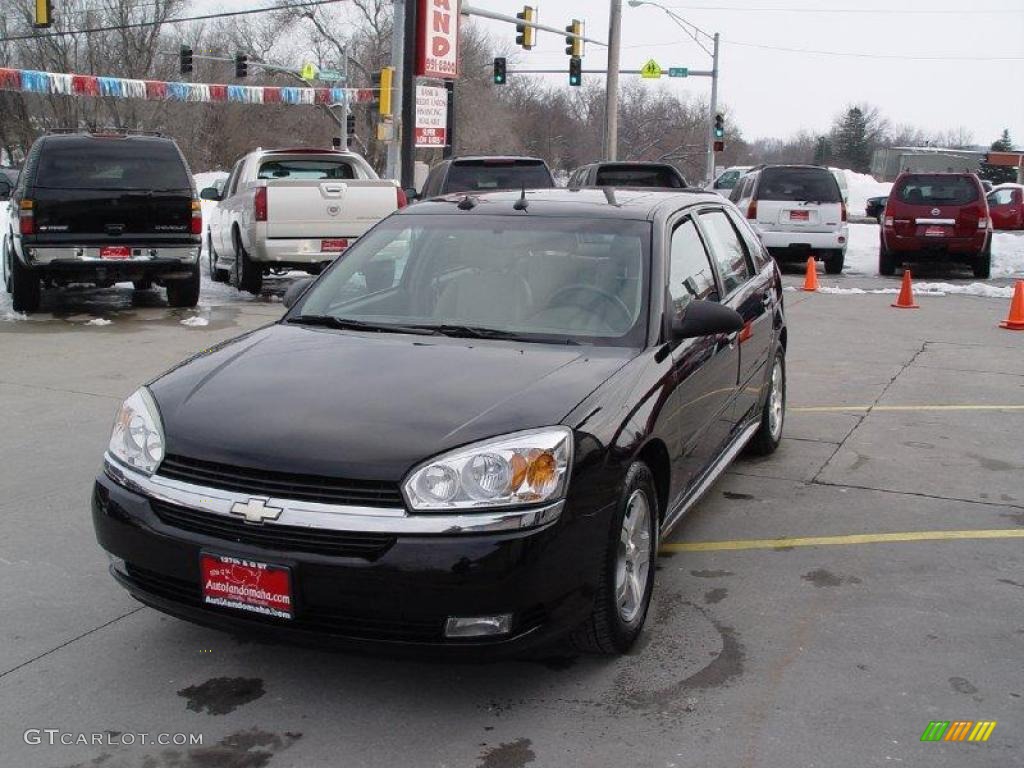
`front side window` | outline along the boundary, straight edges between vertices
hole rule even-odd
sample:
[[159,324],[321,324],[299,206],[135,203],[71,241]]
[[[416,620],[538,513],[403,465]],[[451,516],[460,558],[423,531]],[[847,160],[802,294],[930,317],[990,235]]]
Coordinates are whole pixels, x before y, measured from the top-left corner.
[[1008,205],[1013,203],[1013,189],[1003,189],[1001,190],[996,190],[989,196],[988,201],[990,205]]
[[670,266],[669,291],[675,314],[679,317],[691,301],[717,298],[717,291],[713,270],[703,241],[692,219],[687,219],[675,229],[672,236]]
[[707,235],[713,256],[717,263],[722,278],[724,292],[726,297],[752,277],[752,272],[746,246],[723,210],[715,210],[702,213],[699,218]]
[[404,215],[387,220],[363,237],[321,279],[290,316],[314,317],[373,324],[384,330],[402,328],[461,336],[483,335],[553,343],[591,343],[618,346],[642,346],[646,332],[650,262],[651,223],[603,219],[535,218],[524,228],[521,217],[470,215]]

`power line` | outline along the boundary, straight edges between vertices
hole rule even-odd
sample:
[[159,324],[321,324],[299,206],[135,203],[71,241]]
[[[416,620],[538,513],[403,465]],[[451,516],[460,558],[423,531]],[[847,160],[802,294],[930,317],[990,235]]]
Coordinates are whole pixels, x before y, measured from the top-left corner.
[[175,18],[159,21],[140,22],[76,30],[58,31],[12,36],[0,38],[0,43],[59,37],[143,28],[163,26],[189,22],[251,15],[300,8],[324,6],[341,2],[345,0],[308,0],[283,5],[238,11]]
[[987,15],[1017,15],[1024,14],[1024,9],[975,9],[963,10],[941,9],[915,9],[907,10],[886,8],[882,9],[848,8],[783,7],[718,6],[697,5],[665,6],[677,10],[729,12],[756,12],[818,14],[852,14],[889,15],[925,15],[976,16],[980,14]]
[[[805,55],[817,55],[844,58],[853,58],[885,60],[975,62],[1024,61],[1024,56],[978,56],[881,54],[850,51],[832,51],[796,48],[733,40],[722,38],[722,43],[728,45],[754,48],[764,50]],[[678,47],[680,42],[670,42],[666,43],[646,43],[622,46],[629,49],[646,49],[672,47]]]

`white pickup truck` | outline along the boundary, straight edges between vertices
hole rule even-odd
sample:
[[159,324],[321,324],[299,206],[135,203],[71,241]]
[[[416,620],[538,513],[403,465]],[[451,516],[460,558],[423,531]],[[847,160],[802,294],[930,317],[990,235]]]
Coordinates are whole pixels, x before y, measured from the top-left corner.
[[219,202],[207,217],[206,250],[211,279],[217,282],[232,282],[242,291],[259,294],[265,274],[301,270],[316,275],[376,223],[408,203],[404,193],[395,181],[381,180],[363,158],[351,152],[303,148],[297,149],[257,150],[238,160],[222,189],[210,187],[202,191],[201,198]]

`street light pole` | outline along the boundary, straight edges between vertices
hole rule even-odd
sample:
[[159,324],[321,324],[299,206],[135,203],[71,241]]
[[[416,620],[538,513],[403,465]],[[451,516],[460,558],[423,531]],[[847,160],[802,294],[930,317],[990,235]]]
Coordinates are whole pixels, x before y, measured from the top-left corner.
[[714,133],[718,107],[718,86],[720,37],[719,33],[715,33],[713,40],[713,49],[712,84],[708,133],[707,172],[707,178],[709,183],[715,179],[715,153],[714,148],[716,139]]
[[618,139],[618,120],[619,78],[621,47],[621,28],[622,6],[621,0],[611,0],[610,25],[608,48],[608,66],[606,104],[606,120],[604,150],[604,159],[610,161],[617,161]]
[[391,65],[394,69],[396,76],[392,96],[392,112],[397,118],[394,122],[395,133],[387,148],[387,160],[385,177],[391,179],[398,179],[400,175],[401,163],[401,148],[400,135],[404,127],[400,121],[403,114],[403,87],[405,48],[405,0],[394,0],[394,17],[392,33]]

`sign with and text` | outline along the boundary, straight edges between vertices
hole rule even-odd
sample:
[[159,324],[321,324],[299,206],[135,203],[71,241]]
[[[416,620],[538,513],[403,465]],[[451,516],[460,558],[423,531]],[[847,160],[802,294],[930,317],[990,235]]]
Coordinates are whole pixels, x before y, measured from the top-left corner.
[[459,0],[418,0],[418,21],[416,74],[421,77],[449,80],[458,78],[459,16]]

